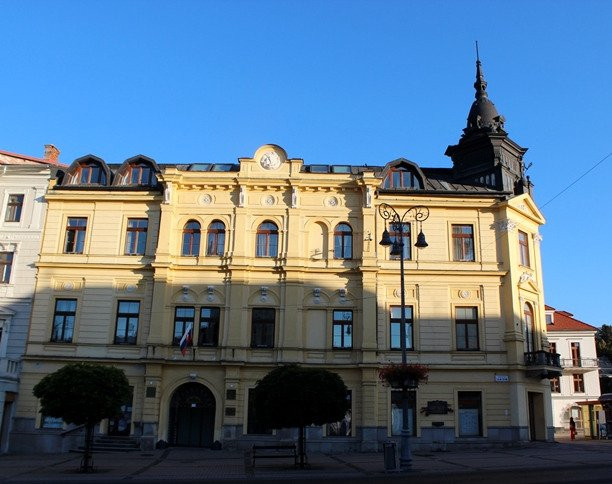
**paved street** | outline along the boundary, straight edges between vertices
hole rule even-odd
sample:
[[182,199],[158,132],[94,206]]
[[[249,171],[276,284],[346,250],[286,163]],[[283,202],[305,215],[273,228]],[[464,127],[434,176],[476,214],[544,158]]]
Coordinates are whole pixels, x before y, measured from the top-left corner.
[[84,475],[76,472],[80,459],[78,454],[62,454],[27,456],[21,455],[5,455],[0,457],[0,483],[13,483],[93,482],[100,483],[128,480],[143,482],[168,481],[196,482],[201,481],[231,483],[249,480],[296,482],[320,480],[375,482],[416,480],[420,483],[438,483],[486,482],[505,483],[594,482],[607,483],[612,482],[612,441],[565,441],[557,443],[533,443],[521,448],[516,448],[420,453],[414,454],[413,469],[409,475],[384,471],[383,454],[368,453],[327,455],[316,453],[309,454],[309,469],[294,469],[290,459],[276,459],[258,462],[254,469],[244,452],[235,452],[177,448],[144,452],[94,454],[95,473]]

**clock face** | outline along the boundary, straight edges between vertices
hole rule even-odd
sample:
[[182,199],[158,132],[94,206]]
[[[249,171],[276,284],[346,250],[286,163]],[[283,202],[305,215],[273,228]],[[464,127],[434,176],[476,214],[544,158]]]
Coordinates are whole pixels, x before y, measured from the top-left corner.
[[273,170],[279,168],[281,164],[281,159],[279,155],[274,151],[267,151],[262,155],[260,159],[260,163],[261,167],[267,170]]

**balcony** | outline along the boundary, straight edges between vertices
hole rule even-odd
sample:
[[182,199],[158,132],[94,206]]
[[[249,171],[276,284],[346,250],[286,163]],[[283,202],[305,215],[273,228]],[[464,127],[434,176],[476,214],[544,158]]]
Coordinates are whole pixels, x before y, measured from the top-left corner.
[[584,373],[592,371],[598,370],[599,367],[597,358],[567,358],[561,360],[561,364],[565,373]]
[[556,353],[552,353],[545,351],[537,351],[533,352],[524,352],[526,371],[528,377],[541,379],[546,378],[550,379],[560,376],[562,372],[562,369],[560,359],[560,355]]

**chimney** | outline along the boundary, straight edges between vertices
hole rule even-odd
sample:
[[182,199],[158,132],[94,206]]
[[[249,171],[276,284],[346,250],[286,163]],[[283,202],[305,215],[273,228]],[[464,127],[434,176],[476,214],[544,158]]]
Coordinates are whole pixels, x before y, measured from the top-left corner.
[[58,163],[59,159],[60,150],[55,147],[55,146],[51,144],[48,144],[44,145],[44,159],[49,161],[50,162],[54,163]]

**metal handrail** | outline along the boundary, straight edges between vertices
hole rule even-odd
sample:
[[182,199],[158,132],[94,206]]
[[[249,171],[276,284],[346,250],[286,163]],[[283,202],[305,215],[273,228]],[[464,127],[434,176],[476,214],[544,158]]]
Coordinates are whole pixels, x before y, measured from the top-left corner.
[[525,361],[525,366],[549,366],[554,367],[561,368],[560,355],[557,353],[551,353],[547,351],[539,350],[541,351],[527,352],[524,353]]
[[581,358],[577,359],[571,358],[565,358],[561,360],[561,362],[563,367],[570,368],[568,367],[575,368],[581,367],[590,368],[595,368],[599,367],[597,358]]

